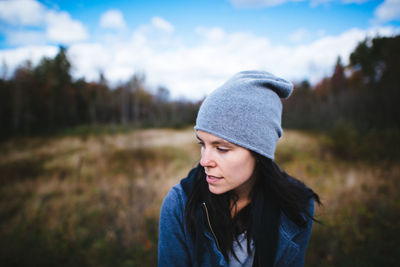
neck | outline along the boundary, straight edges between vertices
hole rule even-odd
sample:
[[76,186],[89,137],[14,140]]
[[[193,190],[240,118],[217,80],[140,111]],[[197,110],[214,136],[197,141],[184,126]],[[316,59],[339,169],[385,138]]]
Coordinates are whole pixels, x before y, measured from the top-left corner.
[[231,214],[232,218],[236,216],[237,214],[238,213],[251,202],[251,199],[249,197],[243,198],[244,197],[240,198],[234,203],[232,203],[231,208]]

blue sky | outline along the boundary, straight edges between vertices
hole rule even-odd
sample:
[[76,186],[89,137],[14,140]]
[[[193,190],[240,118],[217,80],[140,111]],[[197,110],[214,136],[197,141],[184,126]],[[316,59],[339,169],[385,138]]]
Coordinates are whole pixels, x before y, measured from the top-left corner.
[[183,1],[179,0],[135,1],[101,1],[8,0],[0,2],[0,59],[3,63],[1,72],[11,76],[14,68],[29,59],[35,64],[44,56],[54,56],[60,44],[68,47],[68,54],[73,65],[73,73],[76,78],[84,77],[88,80],[97,80],[101,71],[112,85],[127,81],[134,73],[145,73],[148,86],[153,89],[165,85],[174,97],[198,99],[207,94],[236,72],[245,69],[264,69],[296,82],[307,79],[315,83],[325,75],[329,75],[339,55],[346,64],[349,54],[360,41],[367,37],[396,35],[400,33],[400,0],[311,0],[221,0]]

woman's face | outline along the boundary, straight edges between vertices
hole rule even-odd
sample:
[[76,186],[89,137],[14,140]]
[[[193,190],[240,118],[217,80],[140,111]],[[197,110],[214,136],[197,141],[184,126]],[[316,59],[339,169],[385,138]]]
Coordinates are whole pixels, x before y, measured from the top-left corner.
[[200,164],[204,167],[206,174],[206,178],[210,191],[215,194],[221,194],[233,190],[238,194],[239,198],[245,197],[247,198],[251,190],[253,183],[253,179],[251,179],[255,165],[256,160],[249,150],[229,142],[212,134],[198,130],[196,133],[198,139],[201,146],[201,157]]

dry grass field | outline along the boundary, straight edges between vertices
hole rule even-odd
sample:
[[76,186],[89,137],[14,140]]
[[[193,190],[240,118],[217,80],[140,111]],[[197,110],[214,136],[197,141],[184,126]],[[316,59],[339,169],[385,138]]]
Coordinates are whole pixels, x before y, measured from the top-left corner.
[[[86,135],[63,137],[48,137],[14,138],[0,144],[0,261],[2,266],[156,266],[158,215],[162,199],[171,187],[181,179],[199,161],[199,148],[191,127],[183,130],[159,129],[135,130],[125,133]],[[316,214],[323,224],[315,224],[307,256],[307,266],[389,266],[399,260],[400,250],[397,244],[399,240],[400,198],[398,193],[400,188],[398,164],[382,162],[376,165],[359,161],[346,162],[333,156],[329,149],[329,138],[319,134],[287,130],[278,146],[276,160],[288,173],[300,179],[319,193],[325,206],[316,209]]]

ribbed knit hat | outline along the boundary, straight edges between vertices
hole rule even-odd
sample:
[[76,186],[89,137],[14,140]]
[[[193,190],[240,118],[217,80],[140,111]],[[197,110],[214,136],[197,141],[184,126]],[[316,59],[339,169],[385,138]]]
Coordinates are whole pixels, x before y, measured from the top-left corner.
[[292,83],[284,79],[277,77],[270,73],[263,71],[244,71],[238,73],[220,87],[213,91],[203,102],[199,110],[196,121],[195,130],[201,130],[212,134],[233,143],[258,153],[271,159],[274,159],[274,154],[277,143],[282,134],[281,122],[282,110],[282,104],[280,98],[285,98],[289,97],[293,89]]

